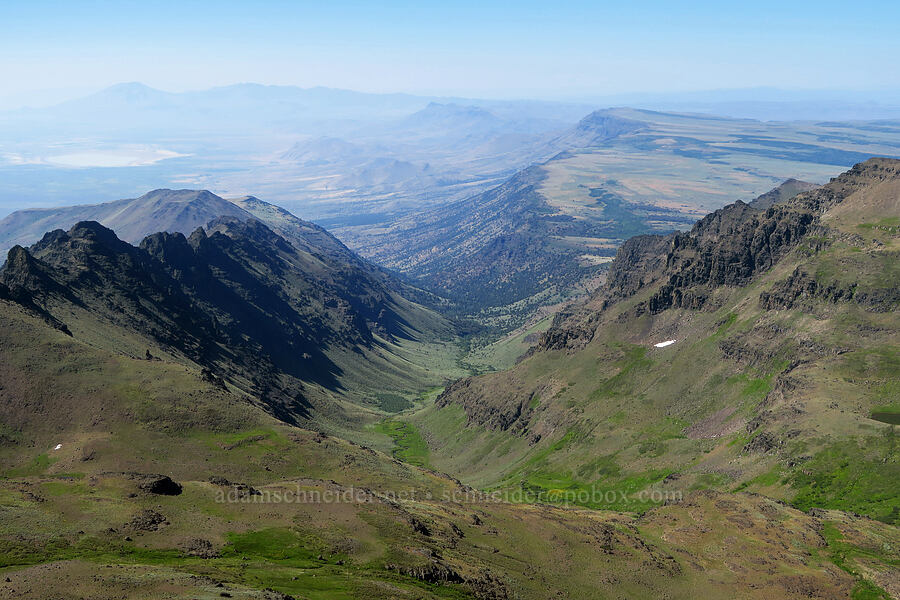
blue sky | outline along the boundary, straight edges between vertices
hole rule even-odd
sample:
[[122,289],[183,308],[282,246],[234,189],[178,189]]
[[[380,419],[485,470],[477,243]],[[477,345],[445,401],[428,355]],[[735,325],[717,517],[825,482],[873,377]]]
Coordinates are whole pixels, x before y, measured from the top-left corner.
[[664,92],[768,86],[797,89],[900,90],[900,2],[653,2],[476,2],[312,2],[92,1],[2,0],[0,14],[0,96],[26,95],[38,89],[91,90],[124,81],[139,81],[160,89],[179,91],[247,81],[306,86],[320,85],[378,92],[399,91],[489,97],[575,98],[644,91]]

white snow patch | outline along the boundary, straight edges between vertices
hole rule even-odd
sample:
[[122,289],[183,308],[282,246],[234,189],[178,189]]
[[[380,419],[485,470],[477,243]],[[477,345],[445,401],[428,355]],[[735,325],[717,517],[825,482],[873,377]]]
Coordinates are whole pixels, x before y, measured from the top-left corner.
[[654,343],[654,347],[659,348],[661,348],[669,346],[677,342],[675,341],[677,340],[668,340],[655,344]]
[[58,450],[61,449],[62,445],[63,444],[57,444],[54,448],[54,450]]

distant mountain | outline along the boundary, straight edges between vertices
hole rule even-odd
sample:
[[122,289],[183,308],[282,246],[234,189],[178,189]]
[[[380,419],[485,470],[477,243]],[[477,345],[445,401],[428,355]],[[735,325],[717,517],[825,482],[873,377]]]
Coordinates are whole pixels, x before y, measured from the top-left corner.
[[760,196],[751,202],[752,206],[759,209],[767,209],[773,205],[788,200],[800,193],[810,191],[820,186],[817,185],[792,178],[770,191]]
[[598,110],[581,119],[575,126],[552,142],[558,149],[581,149],[608,145],[615,138],[647,129],[648,123],[637,120],[618,116],[614,111],[606,110]]
[[165,106],[174,106],[178,104],[179,95],[155,89],[138,82],[127,82],[113,85],[86,97],[68,101],[60,104],[59,108],[63,110],[78,110],[117,109],[127,106],[137,108],[158,109]]
[[418,165],[407,161],[381,157],[364,162],[347,174],[337,179],[340,185],[373,188],[390,187],[404,184],[414,189],[416,185],[427,188],[427,186],[434,185],[435,179],[441,175],[432,171],[428,164]]
[[[643,490],[708,489],[758,491],[802,509],[841,509],[892,524],[900,523],[900,498],[893,492],[900,473],[893,433],[900,409],[896,375],[900,334],[900,160],[874,158],[857,165],[825,185],[786,198],[805,184],[790,182],[776,193],[780,201],[735,202],[704,217],[688,231],[631,238],[619,249],[604,286],[585,303],[560,314],[536,347],[509,371],[464,379],[448,387],[433,409],[413,421],[442,453],[435,466],[470,476],[492,489],[526,491],[541,499],[561,490],[619,489],[637,499]],[[608,499],[586,505],[616,507]]]
[[435,102],[431,102],[424,108],[403,119],[398,125],[399,129],[413,130],[425,136],[438,135],[454,135],[461,136],[490,131],[501,127],[504,121],[485,109],[477,106],[466,106],[455,104],[442,104]]
[[175,134],[207,132],[242,132],[259,134],[261,129],[269,133],[312,129],[323,134],[340,121],[369,124],[402,120],[434,103],[449,105],[474,105],[495,109],[504,115],[536,122],[571,122],[591,107],[585,104],[529,101],[502,101],[419,96],[400,93],[374,94],[334,88],[283,86],[242,83],[203,90],[173,93],[154,89],[137,82],[115,84],[90,95],[47,107],[0,112],[0,123],[24,132],[28,126],[46,134],[53,126],[59,131],[85,134],[133,132],[149,133],[163,131]]
[[543,189],[548,176],[545,166],[537,165],[521,171],[499,186],[470,198],[399,219],[379,231],[361,251],[376,261],[407,274],[426,288],[453,299],[468,310],[513,304],[539,294],[561,293],[580,281],[596,275],[604,263],[611,260],[618,242],[638,233],[688,226],[694,220],[670,209],[629,203],[613,191],[599,186],[591,191],[594,212],[587,218],[550,203]]
[[282,159],[310,166],[329,164],[340,161],[351,161],[361,158],[365,153],[365,149],[357,145],[338,138],[330,137],[319,137],[314,139],[306,140],[296,143],[281,155]]
[[136,243],[152,232],[176,232],[189,233],[217,217],[230,216],[247,219],[251,214],[234,204],[207,191],[159,189],[149,192],[138,198],[121,200],[107,203],[43,209],[28,209],[15,212],[0,221],[0,251],[5,251],[14,245],[29,245],[40,239],[44,232],[55,229],[67,229],[79,221],[96,221],[113,230],[125,241]]

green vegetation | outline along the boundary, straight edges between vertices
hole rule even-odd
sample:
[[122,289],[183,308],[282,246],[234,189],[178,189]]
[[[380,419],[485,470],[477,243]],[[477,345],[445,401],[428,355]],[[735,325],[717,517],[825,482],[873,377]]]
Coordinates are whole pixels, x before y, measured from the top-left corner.
[[651,360],[646,358],[647,348],[640,346],[623,346],[624,357],[615,364],[620,369],[615,375],[603,381],[590,395],[591,399],[609,398],[626,395],[633,384],[633,376],[648,368],[653,364]]
[[44,473],[57,459],[49,457],[45,452],[34,457],[30,464],[8,470],[5,474],[6,477],[19,477],[33,475],[38,475]]
[[272,528],[249,532],[241,534],[231,533],[227,535],[228,543],[220,553],[223,558],[238,557],[248,555],[302,568],[308,568],[320,565],[315,558],[323,552],[325,548],[299,535],[295,532],[285,528]]
[[885,590],[866,580],[862,576],[852,565],[855,559],[862,558],[871,558],[889,563],[900,564],[895,557],[890,557],[877,550],[862,548],[844,541],[843,535],[833,523],[827,522],[823,524],[822,534],[827,544],[830,559],[836,565],[857,579],[851,594],[852,600],[890,600],[890,597]]
[[[878,585],[898,567],[893,550],[900,545],[900,473],[895,426],[900,365],[889,285],[896,285],[891,230],[872,229],[877,242],[854,237],[855,252],[830,231],[805,237],[806,251],[783,247],[783,261],[748,281],[708,285],[704,256],[742,257],[733,237],[666,257],[667,264],[690,258],[671,287],[660,272],[638,274],[655,283],[622,298],[599,295],[561,316],[550,340],[564,343],[511,364],[550,320],[542,318],[491,345],[472,344],[466,356],[428,327],[434,337],[379,336],[364,360],[335,356],[334,382],[305,381],[278,402],[248,392],[238,370],[225,384],[182,354],[168,354],[144,331],[122,327],[73,303],[69,336],[22,308],[0,300],[0,376],[4,395],[26,401],[0,404],[4,426],[0,430],[0,570],[39,581],[65,569],[84,569],[87,598],[96,582],[186,581],[184,597],[210,597],[227,588],[236,597],[259,598],[266,588],[304,598],[487,597],[544,598],[550,590],[569,597],[658,595],[727,597],[739,588],[755,598],[777,597],[795,586],[811,595],[884,598]],[[651,209],[633,206],[605,188],[590,197],[596,208],[635,228]],[[509,368],[454,385],[438,406],[443,381],[464,368]],[[149,473],[165,473],[182,485],[178,496],[156,495],[144,483]],[[320,500],[274,501],[286,490],[315,492]],[[529,302],[483,314],[506,323]],[[659,259],[660,244],[652,242],[647,251]]]
[[879,230],[892,234],[900,233],[900,217],[887,217],[885,218],[873,223],[863,223],[858,225],[858,228],[868,231]]
[[863,513],[889,524],[900,524],[900,496],[897,491],[900,480],[900,458],[894,427],[887,427],[881,436],[867,438],[859,441],[851,440],[832,444],[816,454],[799,469],[795,469],[788,479],[791,485],[797,491],[792,503],[803,511],[814,507],[831,508]]
[[378,407],[385,412],[398,413],[408,409],[414,406],[412,402],[406,398],[397,394],[389,393],[378,393],[376,396]]
[[410,464],[422,467],[428,467],[429,452],[427,444],[412,423],[404,421],[386,420],[377,424],[375,430],[391,437],[395,446],[392,453],[395,457]]

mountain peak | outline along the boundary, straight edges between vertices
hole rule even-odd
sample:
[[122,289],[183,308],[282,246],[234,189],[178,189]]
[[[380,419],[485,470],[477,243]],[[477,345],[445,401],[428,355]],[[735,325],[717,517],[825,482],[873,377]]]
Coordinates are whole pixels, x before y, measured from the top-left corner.
[[114,231],[95,221],[80,221],[70,228],[68,232],[68,237],[72,239],[85,239],[94,240],[108,245],[121,243],[121,241],[116,235]]
[[110,101],[122,102],[128,104],[149,104],[170,97],[172,94],[148,86],[139,82],[126,82],[113,85],[102,90],[85,99],[71,101],[77,103],[91,99],[103,99]]
[[759,209],[764,210],[775,204],[786,201],[794,197],[798,194],[815,189],[820,186],[815,184],[791,178],[781,184],[750,202],[750,206]]
[[601,109],[593,112],[583,118],[572,128],[557,140],[559,147],[578,148],[586,148],[602,146],[621,136],[639,131],[645,128],[647,124],[641,121],[620,116],[610,109]]
[[18,270],[27,269],[32,264],[33,259],[26,249],[21,246],[17,245],[9,250],[6,262],[6,267],[11,270]]
[[475,126],[482,127],[495,125],[502,120],[491,112],[478,106],[472,105],[464,105],[453,103],[446,103],[430,102],[426,107],[410,115],[405,120],[406,124],[420,126],[424,125],[462,127],[462,126],[471,127]]
[[137,201],[153,200],[171,202],[219,201],[226,202],[227,201],[207,190],[200,190],[182,189],[176,190],[164,188],[159,188],[146,193],[138,198]]

